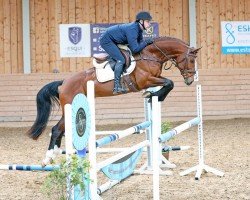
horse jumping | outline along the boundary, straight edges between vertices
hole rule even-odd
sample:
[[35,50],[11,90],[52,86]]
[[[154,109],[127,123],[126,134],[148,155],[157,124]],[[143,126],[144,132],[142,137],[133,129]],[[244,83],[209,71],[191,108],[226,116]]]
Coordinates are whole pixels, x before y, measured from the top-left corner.
[[[155,38],[153,43],[145,48],[142,52],[134,55],[136,66],[133,72],[128,75],[129,82],[126,83],[127,87],[127,92],[136,92],[150,87],[163,86],[160,90],[154,93],[145,93],[145,96],[158,96],[160,101],[164,100],[169,92],[173,89],[174,83],[169,79],[161,76],[163,68],[165,69],[164,65],[167,61],[171,61],[171,66],[173,65],[179,69],[186,85],[191,85],[194,80],[195,70],[195,59],[200,48],[192,48],[186,43],[179,39],[171,37],[158,37],[160,38]],[[64,80],[52,82],[46,85],[38,92],[36,100],[37,104],[37,116],[34,123],[27,133],[31,138],[36,139],[43,133],[47,125],[53,103],[60,103],[62,110],[62,116],[58,123],[52,128],[52,133],[50,142],[46,157],[43,162],[43,165],[47,165],[55,156],[57,148],[61,146],[61,140],[65,130],[64,109],[64,105],[71,103],[75,95],[79,93],[87,94],[87,83],[90,79],[94,81],[95,89],[95,96],[100,97],[113,96],[113,90],[114,82],[113,80],[102,83],[97,81],[95,69],[94,67],[84,71],[80,72]]]

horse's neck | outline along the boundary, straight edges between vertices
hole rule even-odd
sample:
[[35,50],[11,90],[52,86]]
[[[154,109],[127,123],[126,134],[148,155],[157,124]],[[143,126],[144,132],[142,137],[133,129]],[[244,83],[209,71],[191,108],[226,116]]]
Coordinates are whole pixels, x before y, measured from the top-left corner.
[[169,60],[170,58],[174,58],[174,59],[184,52],[186,50],[186,46],[181,43],[177,41],[156,41],[155,45],[156,46],[152,45],[148,49],[149,52],[154,55],[158,58],[163,61]]
[[165,41],[167,42],[162,42],[162,45],[160,42],[159,46],[167,52],[169,52],[169,54],[175,55],[180,54],[184,52],[186,48],[186,45],[182,44],[181,42],[175,41],[167,41],[169,42]]

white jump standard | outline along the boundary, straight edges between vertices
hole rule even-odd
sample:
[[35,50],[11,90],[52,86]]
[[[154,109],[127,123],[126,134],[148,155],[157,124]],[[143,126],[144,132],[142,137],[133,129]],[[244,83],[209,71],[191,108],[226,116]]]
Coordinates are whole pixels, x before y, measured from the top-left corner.
[[198,125],[198,140],[199,158],[199,164],[182,172],[180,172],[180,175],[183,176],[188,174],[194,171],[196,171],[195,178],[196,180],[200,179],[200,177],[202,173],[203,170],[213,173],[218,176],[223,176],[224,174],[224,173],[218,170],[207,165],[205,165],[204,160],[204,154],[203,135],[203,130],[202,111],[202,102],[201,89],[201,85],[197,85],[196,87],[197,97],[197,112],[198,116],[200,119],[200,121]]
[[[90,184],[90,192],[91,199],[102,199],[98,194],[99,194],[115,185],[133,173],[135,167],[137,162],[141,155],[144,147],[147,147],[151,145],[151,142],[147,139],[139,143],[129,147],[123,149],[117,154],[107,159],[97,163],[96,160],[96,155],[101,146],[105,145],[117,140],[133,134],[138,132],[143,129],[154,129],[151,127],[156,126],[155,131],[160,131],[159,127],[160,127],[159,121],[154,123],[155,119],[151,121],[147,120],[137,125],[122,131],[117,131],[117,132],[98,140],[95,139],[96,134],[90,134],[89,143],[89,155],[91,166],[90,176],[92,181]],[[95,106],[94,95],[94,87],[93,82],[88,82],[88,91],[87,95],[88,97],[91,114],[91,121],[94,122],[95,120],[95,111],[94,104]],[[159,179],[158,181],[157,168],[154,172],[153,187],[153,192],[154,190],[153,199],[158,200],[159,198]],[[97,172],[101,170],[104,172],[107,177],[111,179],[110,181],[98,187],[97,184]],[[95,127],[95,123],[91,123],[92,127],[91,130],[96,133]],[[160,112],[155,105],[152,109],[156,109],[156,113]],[[159,145],[158,138],[156,137],[157,144],[155,148]],[[158,97],[154,97],[156,99],[152,101],[157,101]],[[157,158],[158,153],[156,153]],[[154,151],[155,149],[151,150]],[[125,158],[125,160],[122,159]]]

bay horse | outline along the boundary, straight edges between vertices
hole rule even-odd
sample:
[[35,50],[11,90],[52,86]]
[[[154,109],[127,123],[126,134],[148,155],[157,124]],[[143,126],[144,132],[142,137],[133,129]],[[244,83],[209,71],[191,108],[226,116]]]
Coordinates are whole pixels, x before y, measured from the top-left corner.
[[[129,82],[127,83],[127,87],[128,92],[134,92],[139,91],[156,86],[163,86],[160,90],[154,93],[144,93],[144,96],[148,97],[157,95],[159,97],[159,101],[163,101],[167,95],[174,87],[174,83],[169,79],[161,76],[162,71],[167,61],[171,61],[171,66],[173,65],[178,68],[184,79],[185,85],[191,85],[194,80],[195,70],[195,63],[196,55],[200,48],[195,48],[191,47],[186,43],[179,39],[171,37],[159,37],[154,39],[153,43],[145,48],[139,53],[134,55],[136,66],[133,72],[128,75]],[[36,100],[37,106],[37,115],[34,123],[27,133],[31,138],[36,139],[41,135],[46,128],[52,107],[55,102],[61,105],[62,109],[62,116],[58,123],[52,128],[52,133],[49,147],[44,160],[42,165],[46,165],[54,159],[61,145],[61,140],[65,131],[64,112],[64,106],[69,103],[71,103],[75,95],[82,93],[86,95],[87,89],[87,81],[92,80],[94,81],[95,89],[95,96],[100,97],[113,96],[113,90],[114,82],[113,80],[102,83],[98,82],[96,76],[95,68],[94,67],[75,74],[64,80],[52,82],[46,85],[38,92]]]

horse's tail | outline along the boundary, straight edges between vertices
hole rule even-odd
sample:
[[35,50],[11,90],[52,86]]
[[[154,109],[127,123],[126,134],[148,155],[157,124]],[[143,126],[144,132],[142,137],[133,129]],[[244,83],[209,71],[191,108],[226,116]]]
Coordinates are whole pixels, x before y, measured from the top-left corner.
[[59,95],[58,88],[61,84],[62,86],[63,81],[54,81],[44,86],[38,93],[36,98],[37,106],[37,114],[36,119],[34,123],[27,133],[32,139],[38,139],[38,137],[42,134],[45,129],[47,125],[51,110],[54,104],[55,103],[59,105]]

